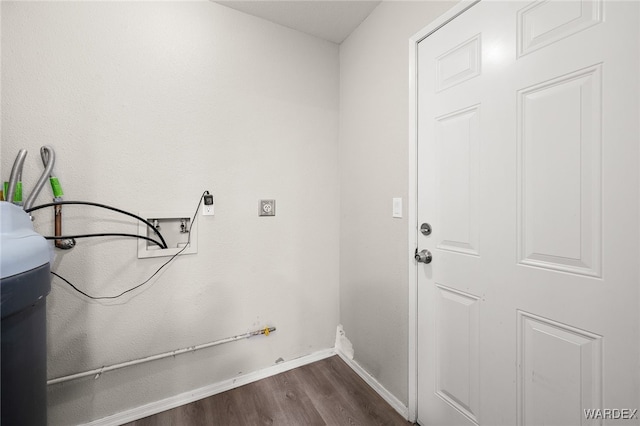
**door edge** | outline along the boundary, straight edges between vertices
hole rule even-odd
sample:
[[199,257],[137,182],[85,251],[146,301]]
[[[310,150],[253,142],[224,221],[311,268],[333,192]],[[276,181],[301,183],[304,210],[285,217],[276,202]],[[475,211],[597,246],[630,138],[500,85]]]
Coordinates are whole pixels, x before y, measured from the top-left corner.
[[408,290],[409,299],[408,338],[408,420],[412,422],[418,422],[418,382],[417,378],[418,370],[417,362],[418,358],[418,330],[417,263],[413,256],[418,240],[418,215],[417,208],[418,204],[417,159],[417,109],[418,44],[423,40],[473,6],[481,0],[462,0],[457,4],[412,36],[409,41],[409,130],[408,205],[407,209],[408,219]]

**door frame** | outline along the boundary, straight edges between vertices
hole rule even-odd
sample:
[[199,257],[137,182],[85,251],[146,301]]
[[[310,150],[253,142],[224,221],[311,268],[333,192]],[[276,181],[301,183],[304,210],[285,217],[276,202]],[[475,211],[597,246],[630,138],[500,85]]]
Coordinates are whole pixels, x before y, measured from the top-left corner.
[[417,67],[418,43],[463,13],[481,0],[462,0],[414,35],[409,40],[409,159],[408,206],[407,210],[408,220],[408,270],[409,284],[408,355],[408,420],[416,422],[418,412],[418,385],[417,378],[418,370],[417,366],[418,354],[417,340],[418,322],[418,299],[417,295],[418,287],[418,266],[413,256],[418,243],[418,217],[417,212],[418,200],[417,129],[417,98],[417,83],[418,71]]

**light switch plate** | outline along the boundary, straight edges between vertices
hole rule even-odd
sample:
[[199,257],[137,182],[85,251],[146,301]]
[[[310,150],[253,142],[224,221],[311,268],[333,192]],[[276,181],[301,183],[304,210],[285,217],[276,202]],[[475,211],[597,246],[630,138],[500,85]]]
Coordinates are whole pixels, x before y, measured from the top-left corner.
[[265,200],[260,200],[259,203],[259,216],[275,216],[275,200],[273,199],[267,199]]
[[402,218],[402,198],[393,198],[393,209],[392,214],[394,218]]

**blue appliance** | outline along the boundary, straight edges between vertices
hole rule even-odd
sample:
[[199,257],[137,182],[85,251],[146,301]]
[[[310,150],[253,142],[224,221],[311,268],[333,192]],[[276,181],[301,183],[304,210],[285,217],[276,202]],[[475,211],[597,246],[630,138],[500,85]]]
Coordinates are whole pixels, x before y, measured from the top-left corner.
[[49,245],[43,237],[34,231],[29,215],[20,207],[8,202],[0,201],[0,267],[1,385],[0,389],[1,405],[1,424],[9,426],[14,425],[47,425],[47,395],[46,298],[50,291],[50,266],[51,250]]

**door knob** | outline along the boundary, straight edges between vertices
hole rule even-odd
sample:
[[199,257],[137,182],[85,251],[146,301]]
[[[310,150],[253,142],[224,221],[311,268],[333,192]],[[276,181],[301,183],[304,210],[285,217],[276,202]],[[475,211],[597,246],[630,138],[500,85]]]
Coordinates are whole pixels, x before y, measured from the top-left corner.
[[416,248],[415,259],[416,261],[422,263],[428,264],[431,263],[432,259],[432,255],[430,251],[425,249],[422,250],[418,252]]

